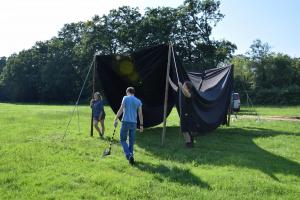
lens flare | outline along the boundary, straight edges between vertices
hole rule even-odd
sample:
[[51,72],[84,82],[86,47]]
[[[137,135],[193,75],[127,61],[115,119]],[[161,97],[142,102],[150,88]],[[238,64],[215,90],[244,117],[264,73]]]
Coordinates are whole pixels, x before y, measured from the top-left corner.
[[121,74],[125,75],[129,75],[133,73],[134,69],[133,63],[127,60],[124,60],[123,62],[122,60],[119,66],[119,70]]
[[132,82],[137,82],[139,79],[139,77],[137,73],[135,72],[131,73],[128,77],[128,79]]

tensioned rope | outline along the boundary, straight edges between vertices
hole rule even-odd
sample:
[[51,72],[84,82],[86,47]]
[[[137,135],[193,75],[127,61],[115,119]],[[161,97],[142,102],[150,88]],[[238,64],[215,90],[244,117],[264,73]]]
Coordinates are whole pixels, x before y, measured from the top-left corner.
[[[257,118],[256,121],[258,122],[262,121],[260,120],[260,116],[257,111],[254,107],[251,99],[249,96],[245,86],[243,82],[242,81],[242,86],[245,92],[247,97],[247,101],[248,105],[252,110],[253,111],[254,111]],[[250,106],[249,106],[249,102],[250,102]]]
[[[180,115],[179,113],[180,117],[180,127],[181,125],[182,110],[181,105],[181,94],[182,96],[181,91],[181,89],[179,85],[180,81],[179,78],[178,71],[176,63],[176,59],[175,58],[173,46],[171,48],[173,60],[176,73],[177,78],[178,90],[177,89],[178,93],[179,105]],[[169,80],[171,80],[170,78]]]
[[95,61],[95,55],[94,58],[92,62],[85,78],[84,82],[82,86],[76,102],[74,107],[70,118],[67,125],[63,136],[62,141],[64,140],[67,133],[67,131],[69,127],[71,122],[76,109],[78,106],[79,101],[81,96],[87,80],[93,65]]
[[171,48],[172,54],[172,55],[174,63],[176,73],[177,77],[177,82],[179,85],[180,80],[179,79],[178,71],[175,58],[173,47],[173,44]]

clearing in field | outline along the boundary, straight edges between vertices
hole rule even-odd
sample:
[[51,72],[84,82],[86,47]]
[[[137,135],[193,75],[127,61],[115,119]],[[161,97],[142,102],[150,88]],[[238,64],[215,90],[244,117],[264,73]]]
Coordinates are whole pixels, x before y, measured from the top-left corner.
[[[80,106],[80,134],[78,131],[77,120],[73,120],[65,140],[61,140],[72,107],[64,106],[0,104],[0,195],[1,199],[297,199],[300,195],[300,123],[284,121],[264,121],[259,122],[249,119],[241,119],[233,121],[230,127],[221,127],[210,134],[197,138],[195,149],[185,149],[179,130],[177,112],[173,111],[168,119],[167,135],[164,148],[160,145],[161,135],[161,126],[148,129],[142,134],[137,133],[135,150],[137,164],[134,168],[126,163],[119,141],[118,133],[112,148],[112,155],[102,159],[102,152],[108,145],[108,141],[89,136],[90,110],[89,106]],[[107,129],[105,137],[110,137],[113,129],[112,123],[114,115],[110,108],[105,108],[107,112],[106,125]],[[277,108],[270,108],[270,113]]]

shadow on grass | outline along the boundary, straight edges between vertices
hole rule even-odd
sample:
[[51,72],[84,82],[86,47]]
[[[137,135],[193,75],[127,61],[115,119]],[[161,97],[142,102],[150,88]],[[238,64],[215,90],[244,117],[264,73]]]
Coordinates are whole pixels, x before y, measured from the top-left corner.
[[142,148],[163,159],[184,163],[188,162],[192,163],[196,166],[205,164],[206,165],[225,166],[232,165],[259,170],[273,178],[275,180],[279,181],[277,177],[273,174],[279,173],[287,175],[294,175],[300,178],[300,164],[297,163],[286,158],[272,153],[263,149],[254,142],[254,139],[259,138],[266,138],[281,135],[294,135],[294,134],[279,132],[272,130],[260,128],[250,127],[239,128],[235,127],[224,128],[220,128],[213,132],[204,136],[197,137],[196,140],[195,148],[191,149],[187,149],[184,147],[184,143],[179,127],[167,127],[167,133],[164,147],[161,146],[161,136],[162,128],[156,127],[157,128],[148,129],[142,134],[137,135],[136,143]]
[[157,165],[154,165],[150,163],[140,162],[136,162],[136,163],[135,167],[143,171],[153,174],[153,176],[161,182],[163,182],[164,178],[172,182],[177,182],[181,184],[188,185],[192,185],[208,189],[211,189],[209,185],[206,183],[202,181],[196,176],[191,173],[189,169],[182,169],[175,166],[171,167],[167,167],[167,166],[161,164]]
[[[97,139],[103,140],[107,142],[109,144],[111,142],[112,136],[103,136],[105,137],[100,139],[98,135],[98,138]],[[112,141],[113,141],[113,144],[117,144],[121,142],[117,139],[116,138],[115,136]]]

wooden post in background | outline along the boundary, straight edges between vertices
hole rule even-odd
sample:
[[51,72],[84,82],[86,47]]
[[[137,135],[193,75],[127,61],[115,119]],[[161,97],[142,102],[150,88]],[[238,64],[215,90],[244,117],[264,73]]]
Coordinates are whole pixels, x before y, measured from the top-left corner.
[[232,109],[232,94],[231,94],[229,106],[228,108],[227,121],[226,125],[229,126],[230,126],[231,115]]
[[166,130],[166,123],[167,109],[168,97],[169,81],[170,65],[171,58],[171,54],[172,44],[171,43],[169,44],[168,55],[167,69],[166,76],[165,90],[164,105],[163,122],[162,140],[162,143],[160,144],[164,145],[165,136]]

